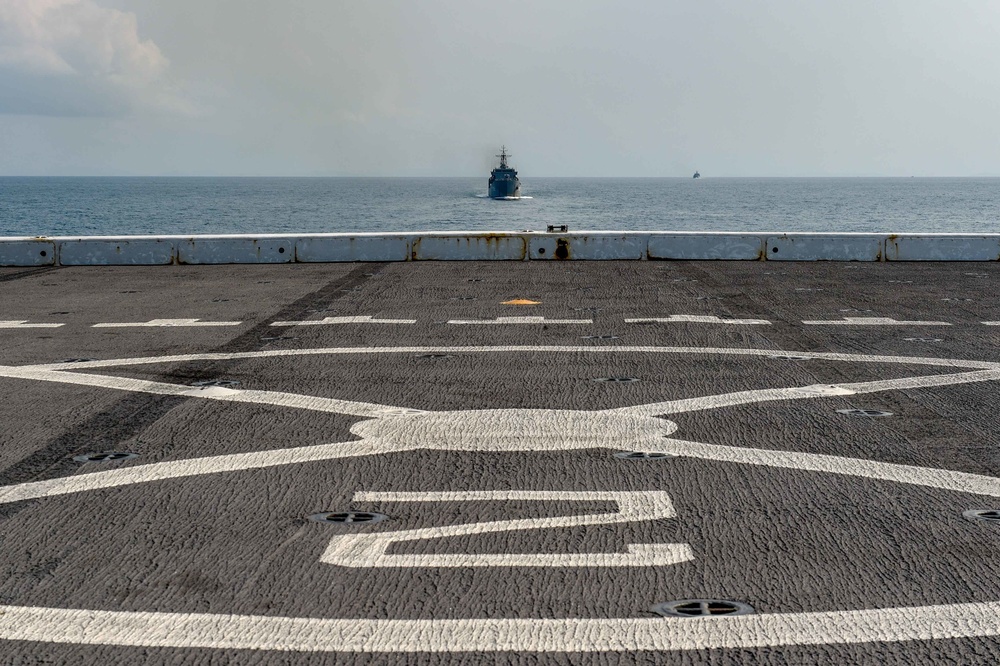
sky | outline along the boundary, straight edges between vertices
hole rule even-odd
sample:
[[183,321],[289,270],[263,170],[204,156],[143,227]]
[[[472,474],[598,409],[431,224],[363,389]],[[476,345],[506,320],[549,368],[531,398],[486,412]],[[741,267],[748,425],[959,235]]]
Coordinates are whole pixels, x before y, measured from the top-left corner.
[[503,143],[523,176],[689,177],[696,170],[709,176],[1000,176],[1000,2],[993,0],[659,0],[497,2],[467,0],[0,0],[0,175],[411,176],[484,176]]

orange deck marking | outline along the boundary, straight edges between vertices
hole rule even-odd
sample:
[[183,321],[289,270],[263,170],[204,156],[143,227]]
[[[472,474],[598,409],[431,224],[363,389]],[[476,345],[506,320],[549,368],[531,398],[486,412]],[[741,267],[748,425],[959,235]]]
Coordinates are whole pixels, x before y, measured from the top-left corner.
[[507,305],[533,305],[540,304],[540,302],[526,299],[515,299],[507,301],[501,303]]

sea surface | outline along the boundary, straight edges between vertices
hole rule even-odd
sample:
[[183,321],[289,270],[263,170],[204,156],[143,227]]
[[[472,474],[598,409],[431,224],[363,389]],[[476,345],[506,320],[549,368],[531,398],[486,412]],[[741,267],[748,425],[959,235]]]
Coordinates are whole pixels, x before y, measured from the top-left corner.
[[0,236],[167,234],[377,232],[432,230],[544,230],[548,224],[569,225],[571,230],[665,230],[845,232],[1000,232],[1000,178],[752,178],[650,179],[522,178],[522,199],[497,201],[485,197],[486,176],[473,178],[0,178]]

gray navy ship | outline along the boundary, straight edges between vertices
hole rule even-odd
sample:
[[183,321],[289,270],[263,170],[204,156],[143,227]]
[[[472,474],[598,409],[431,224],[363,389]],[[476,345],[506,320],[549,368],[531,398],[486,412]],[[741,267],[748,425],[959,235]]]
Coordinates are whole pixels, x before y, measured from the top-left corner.
[[489,197],[495,199],[512,198],[516,198],[520,196],[520,182],[517,176],[517,171],[508,165],[508,156],[504,145],[500,154],[496,156],[500,158],[500,163],[499,167],[492,170],[488,183]]

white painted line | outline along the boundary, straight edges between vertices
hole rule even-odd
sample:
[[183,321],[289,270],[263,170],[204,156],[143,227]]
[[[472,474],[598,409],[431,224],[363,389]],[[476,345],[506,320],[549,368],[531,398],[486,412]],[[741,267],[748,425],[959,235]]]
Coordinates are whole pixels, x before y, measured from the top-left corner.
[[60,323],[28,323],[28,320],[0,320],[0,329],[31,328],[56,328],[64,326],[66,324]]
[[834,385],[816,385],[812,386],[753,390],[675,400],[613,409],[607,411],[621,414],[645,416],[652,416],[701,411],[739,405],[767,402],[854,394],[857,391]]
[[195,319],[154,319],[146,322],[104,323],[95,324],[91,327],[100,328],[122,328],[145,327],[219,327],[238,326],[243,322],[235,321],[205,322]]
[[[506,345],[502,346],[413,346],[391,347],[347,347],[253,351],[249,352],[186,354],[149,357],[126,358],[68,363],[58,363],[21,366],[17,369],[71,370],[196,361],[211,361],[320,355],[462,353],[480,354],[567,353],[612,354],[634,353],[651,354],[688,354],[718,356],[749,356],[770,357],[792,355],[812,359],[868,363],[894,363],[948,367],[986,369],[1000,369],[1000,362],[940,358],[797,351],[787,351],[772,349],[726,348],[678,346],[601,346]],[[5,370],[4,366],[0,366],[0,377]]]
[[321,618],[193,613],[132,612],[38,607],[0,606],[0,639],[68,644],[306,652],[380,653],[513,652],[578,653],[694,650],[939,640],[1000,635],[1000,601],[916,607],[692,618],[429,619],[390,620],[357,618]]
[[666,566],[692,560],[694,556],[688,544],[629,544],[627,552],[597,553],[468,553],[450,554],[428,553],[388,553],[394,544],[476,534],[635,522],[672,518],[676,515],[669,496],[663,491],[605,492],[498,490],[494,491],[440,492],[358,492],[353,499],[357,502],[436,502],[529,500],[534,501],[604,501],[617,503],[617,512],[482,522],[387,532],[335,535],[320,560],[329,564],[354,568],[399,567],[612,567]]
[[17,378],[71,384],[162,395],[173,395],[222,401],[263,404],[314,411],[345,414],[371,418],[389,415],[424,413],[420,410],[362,402],[342,400],[290,393],[253,390],[239,390],[222,387],[196,387],[128,378],[72,372],[62,372],[44,368],[0,366],[0,377]]
[[643,323],[647,322],[658,323],[697,323],[720,324],[745,325],[770,325],[771,321],[759,319],[723,319],[717,316],[689,315],[670,315],[667,317],[645,318],[626,318],[624,323]]
[[740,405],[766,402],[871,393],[883,391],[944,386],[1000,380],[1000,370],[984,370],[975,372],[923,376],[834,385],[817,385],[786,388],[753,390],[691,398],[614,409],[608,411],[632,415],[665,415],[707,410]]
[[643,450],[714,461],[833,474],[926,487],[977,495],[1000,497],[1000,478],[949,470],[905,465],[867,460],[801,452],[744,448],[694,442],[672,439],[665,439],[659,444]]
[[951,323],[940,321],[913,321],[897,320],[886,317],[846,317],[842,320],[823,320],[803,321],[802,323],[806,325],[837,325],[860,326],[900,326],[904,325],[923,326],[951,326]]
[[404,325],[415,324],[417,320],[403,319],[376,319],[371,316],[337,316],[333,317],[326,317],[321,320],[283,321],[274,322],[269,326],[306,326],[323,325],[346,324],[389,324]]
[[592,319],[570,320],[548,319],[541,316],[501,316],[494,320],[450,320],[446,323],[457,325],[505,325],[509,324],[513,325],[524,324],[568,324],[572,325],[579,324],[593,324]]
[[[59,643],[352,652],[438,652],[457,651],[596,652],[927,640],[965,636],[1000,635],[1000,602],[899,608],[701,618],[369,620],[102,611],[0,606],[0,638]],[[374,406],[382,411],[350,428],[362,441],[149,464],[1,488],[0,503],[172,478],[424,448],[471,451],[528,451],[603,448],[612,440],[616,445],[722,462],[835,474],[1000,498],[1000,479],[961,472],[807,453],[724,446],[666,438],[677,426],[668,420],[638,413],[515,409],[434,412]],[[500,348],[420,348],[300,350],[295,353],[208,354],[10,368],[0,366],[2,376],[188,395],[192,388],[131,379],[72,373],[64,370],[187,360],[287,356],[308,353],[356,353],[544,351],[595,351],[590,347],[508,347]],[[798,356],[855,362],[880,362],[974,368],[982,371],[842,385],[819,385],[773,390],[784,396],[803,398],[991,380],[1000,377],[1000,364],[977,361],[805,352],[793,352]],[[773,350],[736,350],[634,347],[606,349],[617,354],[622,351],[771,356],[784,353]],[[292,404],[298,399],[323,400],[289,394],[206,389],[205,396],[223,400],[250,393],[271,404]],[[457,497],[456,493],[369,493],[358,497],[376,500],[397,497],[443,502]],[[510,499],[519,491],[481,492],[464,495],[466,499]],[[729,404],[757,391],[690,399]],[[496,529],[498,525],[487,523],[454,529]],[[546,500],[546,491],[522,491]],[[623,502],[619,502],[619,515],[631,510]],[[627,556],[646,546],[630,546]]]
[[211,474],[264,468],[342,458],[352,458],[407,450],[378,442],[345,442],[319,445],[170,461],[125,467],[109,471],[78,474],[72,476],[0,487],[0,504],[81,492],[173,479]]
[[985,321],[980,323],[989,326],[1000,326],[1000,321]]

